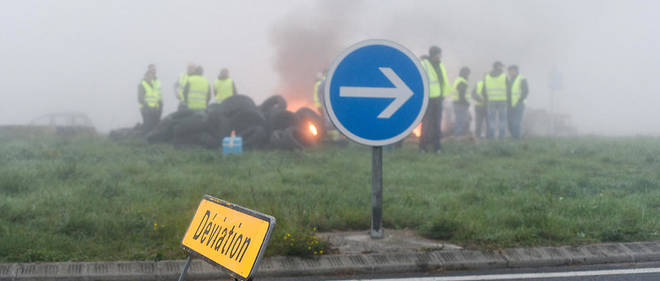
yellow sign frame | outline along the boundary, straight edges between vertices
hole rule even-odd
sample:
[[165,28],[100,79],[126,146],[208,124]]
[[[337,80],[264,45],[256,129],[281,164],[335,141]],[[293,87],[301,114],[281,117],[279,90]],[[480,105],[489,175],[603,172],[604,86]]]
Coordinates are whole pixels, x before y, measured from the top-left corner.
[[205,195],[202,199],[181,242],[181,247],[192,255],[199,256],[207,262],[221,269],[234,278],[242,280],[251,280],[259,262],[262,258],[276,222],[274,217],[207,195]]

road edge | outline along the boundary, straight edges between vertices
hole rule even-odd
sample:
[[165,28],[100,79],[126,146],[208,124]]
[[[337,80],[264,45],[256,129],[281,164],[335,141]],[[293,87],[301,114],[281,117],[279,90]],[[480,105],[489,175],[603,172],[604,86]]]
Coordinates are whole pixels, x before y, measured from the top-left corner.
[[[278,256],[264,259],[259,266],[254,279],[266,277],[341,276],[367,274],[422,273],[442,272],[443,271],[512,268],[547,267],[571,265],[589,265],[615,263],[632,263],[660,261],[660,240],[648,242],[608,243],[574,247],[572,246],[524,248],[512,248],[495,251],[448,250],[407,253],[394,253],[347,255],[327,255],[310,258],[286,257]],[[141,280],[176,280],[185,264],[185,260],[166,260],[162,261],[69,262],[39,263],[0,263],[0,281],[54,280],[96,280],[100,281]],[[194,260],[189,270],[186,280],[226,279],[226,275],[212,266],[200,260]]]

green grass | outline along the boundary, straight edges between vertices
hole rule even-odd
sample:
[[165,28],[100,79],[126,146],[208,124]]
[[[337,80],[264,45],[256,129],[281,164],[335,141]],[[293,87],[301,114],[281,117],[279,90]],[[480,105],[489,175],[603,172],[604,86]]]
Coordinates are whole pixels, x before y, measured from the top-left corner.
[[[277,224],[267,255],[307,255],[329,250],[327,243],[313,239],[314,231],[368,230],[370,215],[370,149],[362,146],[328,147],[299,152],[248,152],[241,156],[223,157],[220,152],[197,149],[178,149],[165,145],[148,145],[137,142],[116,143],[100,138],[11,138],[0,135],[0,262],[108,260],[155,260],[185,257],[178,244],[202,196],[207,194],[275,216]],[[443,239],[471,248],[487,249],[516,246],[580,244],[610,241],[660,240],[660,139],[647,137],[615,138],[584,137],[572,139],[532,139],[521,141],[496,141],[477,144],[447,142],[441,155],[419,154],[413,144],[396,151],[384,151],[384,226],[390,228],[411,228],[429,237]]]

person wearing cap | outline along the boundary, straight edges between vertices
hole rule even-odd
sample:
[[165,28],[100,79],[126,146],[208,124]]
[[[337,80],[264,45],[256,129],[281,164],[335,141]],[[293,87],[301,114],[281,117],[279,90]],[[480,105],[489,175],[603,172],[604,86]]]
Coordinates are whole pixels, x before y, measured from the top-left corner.
[[464,133],[468,124],[467,120],[468,118],[468,111],[470,104],[470,97],[468,94],[468,80],[470,73],[470,69],[467,67],[462,67],[460,70],[459,75],[454,82],[451,96],[453,101],[453,105],[455,116],[455,125],[454,136],[463,136]]
[[422,122],[422,131],[419,144],[419,151],[428,153],[430,145],[432,153],[441,151],[441,142],[442,132],[441,128],[442,118],[442,105],[444,97],[448,95],[450,90],[445,68],[441,60],[441,48],[431,45],[428,56],[422,56],[422,66],[425,70],[428,76],[429,90],[429,100],[427,110]]
[[509,76],[508,77],[508,88],[507,95],[508,107],[509,129],[512,137],[518,139],[521,137],[522,124],[525,102],[529,92],[528,84],[526,78],[519,74],[519,70],[517,65],[512,65],[507,68]]
[[229,72],[227,68],[222,68],[217,78],[214,82],[214,94],[216,103],[220,103],[227,98],[237,94],[235,83],[229,76]]
[[497,128],[499,133],[498,136],[501,139],[505,137],[507,129],[508,118],[507,117],[507,78],[503,70],[504,66],[501,62],[497,61],[493,64],[493,68],[484,78],[483,95],[487,104],[488,123],[487,136],[490,139],[494,138],[496,129]]

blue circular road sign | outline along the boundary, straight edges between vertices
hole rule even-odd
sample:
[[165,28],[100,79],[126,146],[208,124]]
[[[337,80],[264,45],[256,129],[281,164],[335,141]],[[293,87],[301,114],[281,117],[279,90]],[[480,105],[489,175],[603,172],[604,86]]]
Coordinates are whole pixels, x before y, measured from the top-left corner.
[[381,146],[394,143],[408,136],[421,121],[426,110],[428,99],[428,83],[426,74],[419,61],[414,54],[399,44],[385,40],[367,40],[356,44],[343,51],[329,69],[324,98],[327,112],[333,124],[347,137],[359,143],[372,146]]

